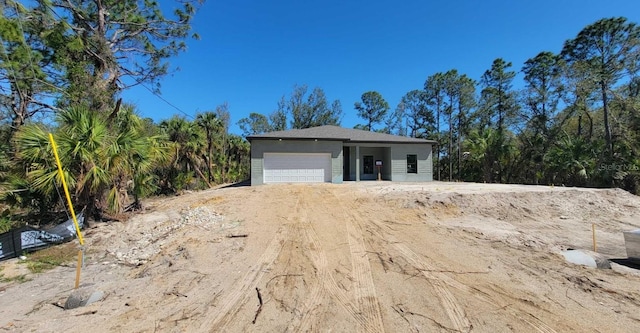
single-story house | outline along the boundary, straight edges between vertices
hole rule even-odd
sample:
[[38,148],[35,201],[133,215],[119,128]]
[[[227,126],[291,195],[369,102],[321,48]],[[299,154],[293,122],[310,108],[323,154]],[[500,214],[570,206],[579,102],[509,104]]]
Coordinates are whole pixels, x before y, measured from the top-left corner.
[[433,180],[432,146],[437,143],[431,140],[419,139],[354,129],[349,129],[336,126],[328,125],[310,128],[271,132],[247,137],[251,144],[251,186],[269,183],[322,182],[341,183],[345,181],[376,180],[423,182]]

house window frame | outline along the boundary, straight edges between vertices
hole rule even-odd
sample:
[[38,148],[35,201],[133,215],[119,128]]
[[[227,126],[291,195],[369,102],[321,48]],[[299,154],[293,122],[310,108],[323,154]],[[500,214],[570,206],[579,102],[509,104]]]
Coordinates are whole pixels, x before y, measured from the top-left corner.
[[[406,173],[409,174],[417,174],[418,172],[418,163],[417,154],[407,154],[406,160],[407,164],[407,168]],[[410,158],[412,158],[414,162],[410,162]]]
[[364,155],[363,158],[363,174],[368,175],[373,175],[374,173],[374,159],[373,155]]

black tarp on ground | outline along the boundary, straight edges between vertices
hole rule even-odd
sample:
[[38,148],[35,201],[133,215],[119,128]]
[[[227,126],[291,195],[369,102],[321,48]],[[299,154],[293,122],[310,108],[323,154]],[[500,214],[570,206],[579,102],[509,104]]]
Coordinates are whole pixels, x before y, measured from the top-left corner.
[[[0,261],[17,257],[26,251],[32,251],[68,241],[76,236],[76,232],[73,220],[70,219],[65,222],[48,229],[38,229],[27,226],[16,229],[0,234]],[[84,217],[82,212],[77,217],[78,223],[81,229],[83,227]]]

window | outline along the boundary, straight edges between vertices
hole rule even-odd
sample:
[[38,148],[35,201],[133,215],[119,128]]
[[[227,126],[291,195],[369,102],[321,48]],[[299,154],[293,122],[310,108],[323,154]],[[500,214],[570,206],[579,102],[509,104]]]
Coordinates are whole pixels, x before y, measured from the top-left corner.
[[363,174],[373,174],[374,172],[374,163],[373,156],[363,156]]
[[417,173],[417,155],[413,154],[414,155],[407,155],[407,173]]

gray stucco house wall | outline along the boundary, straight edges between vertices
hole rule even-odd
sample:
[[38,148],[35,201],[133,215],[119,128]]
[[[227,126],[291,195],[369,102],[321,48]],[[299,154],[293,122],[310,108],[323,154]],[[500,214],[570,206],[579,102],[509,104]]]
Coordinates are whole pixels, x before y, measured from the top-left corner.
[[[314,177],[314,181],[322,181],[336,183],[348,181],[374,180],[378,178],[378,170],[374,163],[381,161],[380,175],[382,180],[416,182],[433,181],[432,147],[437,143],[435,141],[404,137],[327,125],[313,128],[266,133],[247,137],[251,143],[251,185],[259,185],[269,182],[265,180],[266,167],[265,159],[280,160],[269,163],[269,168],[277,168],[276,163],[280,168],[288,169],[289,155],[293,164],[301,163],[300,168],[324,168],[324,179]],[[320,159],[318,163],[303,163],[307,156]],[[270,170],[267,172],[303,172],[307,170]],[[408,160],[416,159],[417,168],[408,168]],[[306,182],[301,176],[300,182]]]
[[263,159],[264,153],[331,153],[331,175],[332,183],[342,183],[343,179],[343,166],[342,141],[286,140],[251,140],[251,185],[259,185],[264,183],[263,175],[264,169]]

